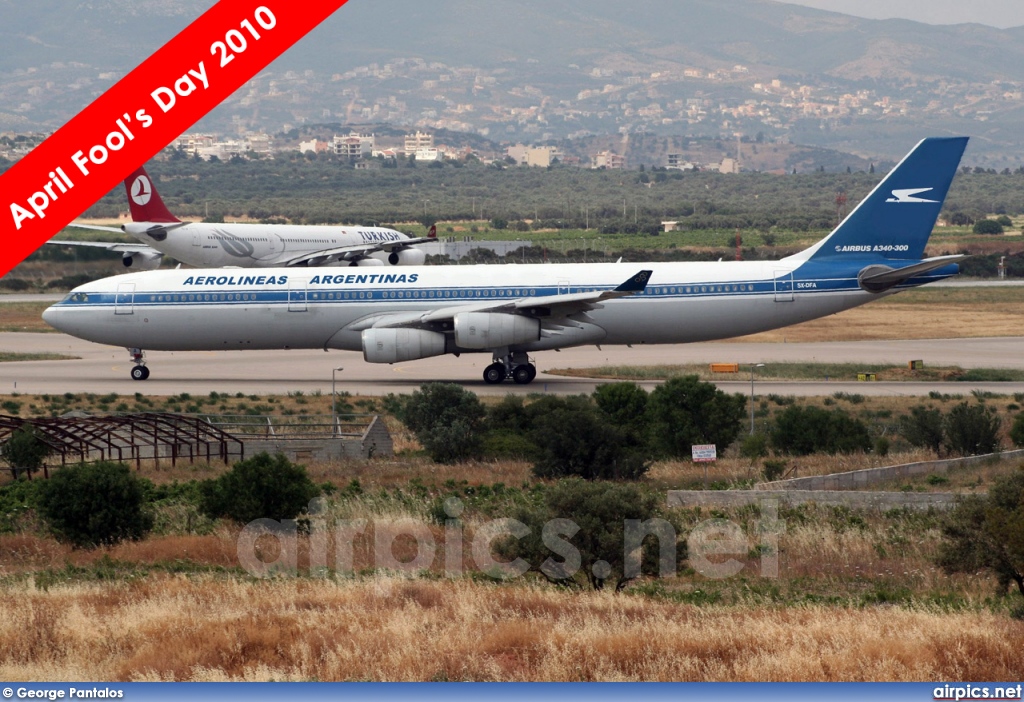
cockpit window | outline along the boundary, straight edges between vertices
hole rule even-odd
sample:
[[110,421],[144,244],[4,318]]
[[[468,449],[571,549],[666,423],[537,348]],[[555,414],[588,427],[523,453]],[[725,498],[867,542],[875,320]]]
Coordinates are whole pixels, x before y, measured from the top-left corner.
[[83,303],[88,301],[88,295],[82,292],[74,293],[75,292],[67,294],[63,301],[65,303]]

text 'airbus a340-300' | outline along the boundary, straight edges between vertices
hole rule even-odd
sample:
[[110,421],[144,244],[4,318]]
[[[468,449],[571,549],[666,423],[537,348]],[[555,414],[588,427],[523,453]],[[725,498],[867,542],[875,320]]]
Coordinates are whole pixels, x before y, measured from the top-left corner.
[[132,221],[118,228],[83,224],[69,225],[78,228],[129,233],[142,243],[116,243],[51,240],[49,245],[97,247],[122,254],[122,263],[130,270],[153,270],[159,267],[164,254],[190,266],[203,268],[222,267],[258,268],[283,267],[421,265],[426,262],[426,252],[415,245],[436,242],[436,227],[431,227],[427,237],[413,238],[390,228],[350,226],[317,226],[241,223],[198,223],[182,222],[169,212],[144,168],[139,168],[124,180]]
[[397,363],[449,354],[490,353],[494,361],[483,372],[486,383],[530,383],[537,374],[530,353],[583,345],[667,344],[722,339],[778,328],[837,313],[900,291],[958,274],[959,255],[925,258],[925,247],[967,143],[967,138],[931,138],[921,141],[827,237],[805,250],[777,261],[722,262],[424,266],[377,272],[279,268],[262,271],[170,270],[122,275],[82,285],[44,312],[43,319],[60,331],[94,342],[127,347],[136,363],[131,376],[144,381],[149,375],[142,350],[329,349],[361,350],[368,363]]

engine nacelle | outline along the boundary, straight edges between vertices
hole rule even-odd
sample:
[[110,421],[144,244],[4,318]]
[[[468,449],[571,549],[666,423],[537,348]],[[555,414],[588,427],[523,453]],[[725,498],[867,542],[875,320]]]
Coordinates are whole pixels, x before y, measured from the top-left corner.
[[135,252],[123,254],[122,262],[125,268],[132,270],[153,270],[158,268],[162,261],[163,254],[159,253]]
[[361,336],[364,358],[368,363],[394,363],[442,355],[445,353],[446,343],[445,334],[419,329],[371,328],[362,332]]
[[349,267],[376,267],[385,265],[384,261],[375,258],[368,257],[364,258],[361,258],[351,262]]
[[540,338],[540,321],[536,319],[514,314],[475,312],[465,312],[454,315],[455,342],[458,347],[468,349],[494,349],[519,344],[534,342]]
[[388,262],[392,265],[423,265],[426,261],[426,252],[417,248],[406,248],[391,252],[388,258]]

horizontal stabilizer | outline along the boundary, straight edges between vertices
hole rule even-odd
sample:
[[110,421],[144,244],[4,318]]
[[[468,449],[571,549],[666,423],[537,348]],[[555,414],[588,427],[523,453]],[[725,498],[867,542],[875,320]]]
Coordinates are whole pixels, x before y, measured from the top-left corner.
[[865,267],[858,275],[858,281],[861,288],[868,292],[876,293],[883,292],[907,280],[968,258],[968,255],[950,255],[927,259],[919,263],[904,267],[898,268],[878,264]]

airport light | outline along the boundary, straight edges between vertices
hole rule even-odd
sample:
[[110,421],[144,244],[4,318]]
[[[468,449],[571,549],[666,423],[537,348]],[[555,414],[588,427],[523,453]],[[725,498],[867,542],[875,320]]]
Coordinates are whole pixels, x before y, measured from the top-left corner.
[[336,372],[343,371],[343,367],[340,367],[332,369],[332,436],[336,436],[338,428],[338,421],[336,409]]
[[758,364],[751,363],[750,366],[751,389],[750,412],[750,434],[753,435],[754,431],[754,405],[755,401],[754,388],[754,374],[755,368],[760,368],[764,367],[765,363],[756,363]]

